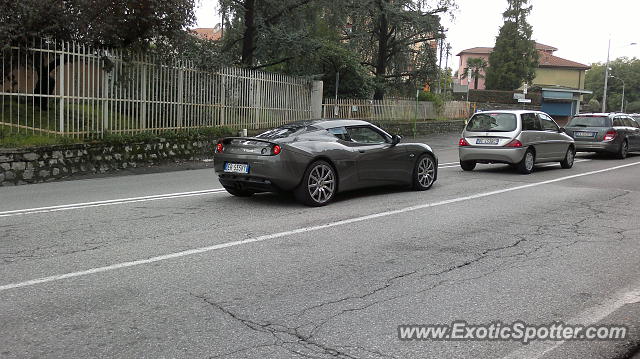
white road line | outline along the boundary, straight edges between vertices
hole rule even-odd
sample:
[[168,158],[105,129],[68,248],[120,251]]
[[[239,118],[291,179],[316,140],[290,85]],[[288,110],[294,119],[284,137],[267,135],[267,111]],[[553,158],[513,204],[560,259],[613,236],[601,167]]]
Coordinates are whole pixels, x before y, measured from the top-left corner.
[[[640,288],[629,290],[628,288],[612,296],[613,298],[599,305],[588,309],[571,319],[565,322],[570,324],[592,325],[601,321],[611,314],[625,305],[640,302]],[[567,341],[541,341],[529,343],[525,346],[507,355],[502,359],[511,359],[524,358],[539,359],[551,351],[565,343]]]
[[640,165],[640,161],[627,164],[548,180],[522,185],[504,189],[476,194],[437,202],[418,205],[337,221],[325,224],[265,235],[257,237],[204,247],[187,250],[149,258],[126,262],[74,272],[38,278],[21,282],[10,283],[0,286],[0,292],[12,289],[57,281],[125,268],[164,261],[241,245],[265,241],[284,237],[296,234],[318,231],[328,228],[335,227],[408,212],[476,199],[492,196],[572,179],[616,170],[633,166]]
[[439,166],[455,165],[453,164],[458,165],[459,165],[459,162],[450,162],[448,163],[440,163]]
[[0,217],[6,217],[22,215],[71,210],[76,209],[114,205],[121,204],[141,202],[161,200],[205,195],[226,192],[222,187],[214,189],[195,191],[174,193],[155,195],[136,197],[108,200],[80,203],[43,207],[4,211],[0,212]]
[[[450,163],[439,165],[438,169],[451,168],[455,168],[460,167],[458,162],[455,162],[455,165],[449,165],[454,163]],[[555,166],[558,164],[554,163],[549,163],[551,164],[546,164],[536,165],[536,167],[546,167]],[[573,162],[576,163],[583,162],[592,161],[592,159],[578,159]]]

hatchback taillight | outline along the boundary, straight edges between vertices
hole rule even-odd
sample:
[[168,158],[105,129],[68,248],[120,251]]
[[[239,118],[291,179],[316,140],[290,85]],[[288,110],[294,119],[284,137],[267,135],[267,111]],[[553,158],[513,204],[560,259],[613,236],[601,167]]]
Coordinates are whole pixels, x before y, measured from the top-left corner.
[[224,147],[222,143],[217,143],[215,147],[215,152],[218,153],[219,153],[223,152]]
[[505,147],[519,148],[523,147],[523,146],[522,142],[516,139],[514,139],[505,145]]
[[610,141],[616,138],[617,134],[617,132],[613,130],[609,130],[605,135],[603,140],[606,141]]
[[465,138],[460,138],[459,142],[459,146],[463,147],[464,146],[470,146],[470,145],[466,140]]

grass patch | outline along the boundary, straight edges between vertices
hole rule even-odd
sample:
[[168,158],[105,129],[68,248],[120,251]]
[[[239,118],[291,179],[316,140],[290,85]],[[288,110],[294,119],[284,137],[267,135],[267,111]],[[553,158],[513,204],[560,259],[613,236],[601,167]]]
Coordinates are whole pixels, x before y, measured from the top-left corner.
[[195,129],[176,131],[167,131],[162,133],[142,132],[134,134],[107,134],[102,138],[96,138],[78,139],[69,137],[46,135],[30,133],[17,133],[12,129],[7,126],[0,126],[0,148],[16,148],[46,146],[57,145],[65,145],[77,143],[108,144],[120,144],[146,142],[163,139],[171,141],[186,140],[202,141],[211,140],[215,140],[219,138],[233,135],[235,131],[226,127],[206,127]]

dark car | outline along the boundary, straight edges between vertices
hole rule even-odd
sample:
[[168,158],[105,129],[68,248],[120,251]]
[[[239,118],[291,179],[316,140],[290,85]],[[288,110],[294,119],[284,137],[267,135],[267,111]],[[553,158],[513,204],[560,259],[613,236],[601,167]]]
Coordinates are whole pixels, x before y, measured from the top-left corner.
[[565,127],[567,134],[574,138],[577,152],[593,152],[615,154],[618,158],[625,159],[629,151],[640,151],[640,125],[630,115],[615,113],[590,113],[576,115]]
[[217,143],[214,158],[214,166],[220,182],[231,195],[246,196],[261,192],[292,191],[298,200],[307,205],[322,206],[330,202],[338,192],[383,185],[407,185],[416,190],[428,190],[437,178],[437,158],[429,146],[419,143],[400,143],[401,137],[390,135],[383,130],[365,121],[349,120],[313,120],[291,123],[263,133],[255,137],[239,137],[225,138]]

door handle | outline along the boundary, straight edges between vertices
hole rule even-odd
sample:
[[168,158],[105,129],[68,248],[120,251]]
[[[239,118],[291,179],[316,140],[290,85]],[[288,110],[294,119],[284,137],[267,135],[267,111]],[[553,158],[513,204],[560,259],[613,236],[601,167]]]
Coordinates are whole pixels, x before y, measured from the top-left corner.
[[361,150],[363,149],[359,150],[358,149],[359,153],[365,153],[365,150]]

